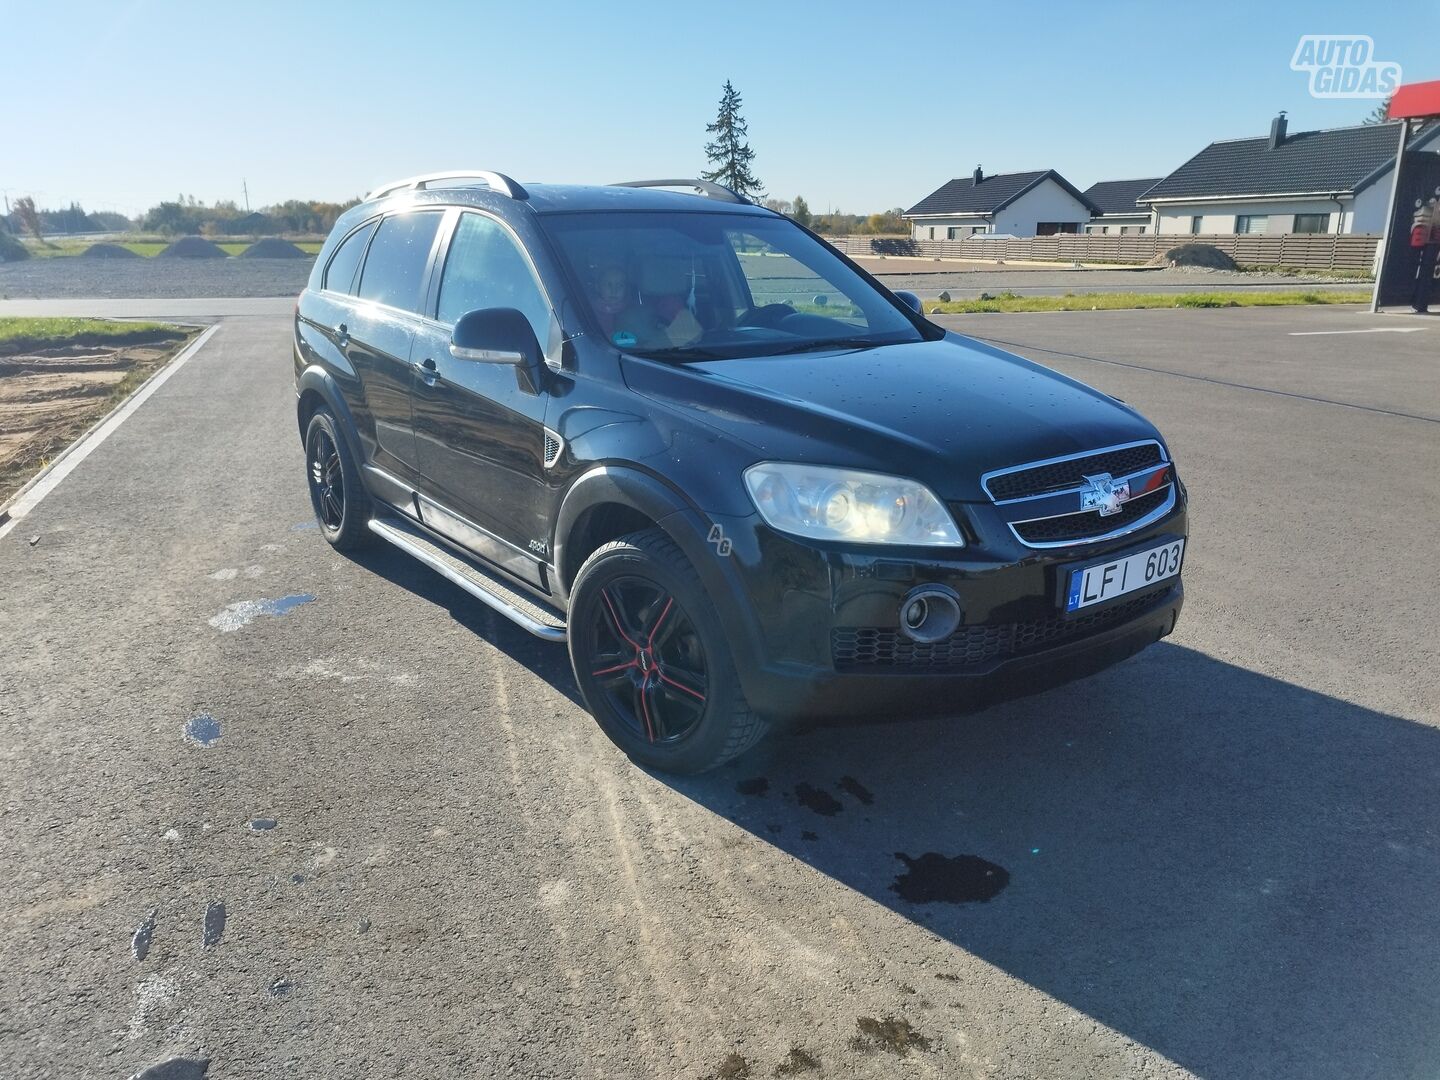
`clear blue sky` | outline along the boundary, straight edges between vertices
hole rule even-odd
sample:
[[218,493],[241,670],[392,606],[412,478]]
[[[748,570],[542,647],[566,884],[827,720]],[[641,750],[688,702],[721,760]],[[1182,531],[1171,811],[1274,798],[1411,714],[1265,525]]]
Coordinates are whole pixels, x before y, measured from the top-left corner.
[[773,196],[805,195],[815,210],[869,211],[913,203],[949,177],[968,174],[978,162],[990,173],[1054,167],[1082,188],[1097,180],[1164,174],[1213,139],[1263,134],[1277,109],[1289,109],[1292,130],[1359,123],[1371,102],[1315,100],[1289,62],[1300,34],[1370,34],[1379,59],[1400,62],[1407,82],[1440,78],[1440,0],[1353,2],[1067,3],[783,3],[609,3],[347,4],[133,0],[81,3],[0,0],[5,55],[0,65],[0,189],[52,206],[70,202],[133,213],[182,191],[205,201],[240,197],[243,177],[255,207],[289,197],[343,199],[386,179],[453,166],[498,168],[524,180],[599,182],[648,176],[693,175],[704,166],[702,144],[726,77],[743,93],[757,173]]

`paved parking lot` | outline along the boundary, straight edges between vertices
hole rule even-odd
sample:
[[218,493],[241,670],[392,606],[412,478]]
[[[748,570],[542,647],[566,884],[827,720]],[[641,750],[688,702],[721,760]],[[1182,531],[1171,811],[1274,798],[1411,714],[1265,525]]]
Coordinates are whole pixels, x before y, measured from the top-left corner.
[[[312,529],[291,408],[285,312],[212,301],[203,315],[226,318],[212,339],[0,543],[0,938],[0,1076],[120,1076],[179,1052],[209,1056],[211,1077],[762,1077],[812,1056],[830,1077],[1433,1077],[1440,1058],[1440,579],[1433,566],[1440,509],[1440,328],[1342,308],[959,316],[945,322],[1120,395],[1167,433],[1193,500],[1185,614],[1174,637],[1097,678],[969,718],[809,729],[776,738],[722,773],[683,781],[645,774],[618,755],[577,705],[563,650],[530,639],[399,554],[344,559]],[[976,855],[1004,869],[1006,885],[985,903],[915,903],[896,884],[926,853]],[[175,304],[134,303],[119,314],[174,313]]]

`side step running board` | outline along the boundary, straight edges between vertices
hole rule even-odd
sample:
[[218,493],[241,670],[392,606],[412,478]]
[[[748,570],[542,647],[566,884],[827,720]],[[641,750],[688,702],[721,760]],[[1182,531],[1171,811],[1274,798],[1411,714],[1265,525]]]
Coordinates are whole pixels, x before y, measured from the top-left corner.
[[382,538],[439,573],[476,598],[537,637],[561,643],[566,640],[566,625],[563,616],[530,599],[494,574],[451,551],[425,534],[420,528],[398,517],[389,516],[370,520],[369,528]]

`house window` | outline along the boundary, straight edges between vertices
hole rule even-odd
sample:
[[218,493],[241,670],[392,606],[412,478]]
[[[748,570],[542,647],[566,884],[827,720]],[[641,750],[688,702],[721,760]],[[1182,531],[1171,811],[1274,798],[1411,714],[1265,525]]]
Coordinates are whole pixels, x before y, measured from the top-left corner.
[[1235,233],[1240,234],[1262,234],[1266,232],[1268,227],[1268,215],[1237,215],[1235,222]]
[[1295,214],[1293,232],[1298,233],[1324,234],[1329,232],[1330,215],[1326,213],[1318,214]]
[[933,241],[936,237],[936,228],[932,226],[929,229],[929,239]]
[[1038,222],[1036,226],[1036,236],[1048,236],[1060,234],[1079,234],[1080,228],[1078,222]]
[[[1085,230],[1087,234],[1096,235],[1108,234],[1108,226],[1087,225]],[[1122,232],[1124,231],[1122,227]]]
[[1120,230],[1121,235],[1144,234],[1147,226],[1139,225],[1133,226],[1122,226]]
[[988,230],[988,226],[970,226],[970,236],[982,235],[986,234]]
[[962,239],[964,235],[968,235],[967,231],[961,227],[949,227],[947,230],[947,239],[952,240]]
[[1193,215],[1190,220],[1190,234],[1197,235],[1202,233],[1203,215]]

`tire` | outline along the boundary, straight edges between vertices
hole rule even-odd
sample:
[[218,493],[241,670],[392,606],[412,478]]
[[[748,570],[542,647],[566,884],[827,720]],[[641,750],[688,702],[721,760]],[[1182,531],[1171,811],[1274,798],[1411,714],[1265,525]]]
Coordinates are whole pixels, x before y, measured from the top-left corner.
[[571,589],[568,640],[574,673],[587,706],[607,736],[633,760],[664,772],[694,774],[714,769],[753,747],[767,731],[769,723],[749,707],[740,685],[733,658],[713,605],[696,572],[675,543],[660,529],[652,528],[603,545],[584,562]]
[[318,526],[328,543],[337,550],[353,551],[367,546],[374,537],[367,526],[371,515],[371,502],[361,480],[360,471],[333,415],[323,407],[315,412],[307,425],[305,438],[306,472],[312,505]]

